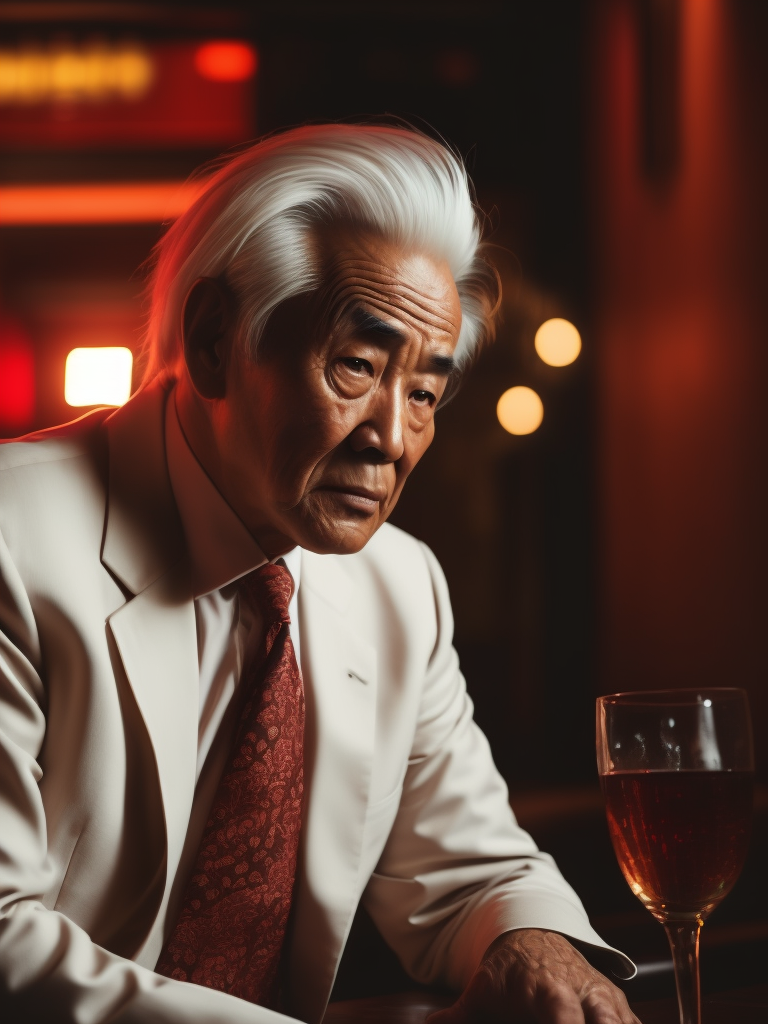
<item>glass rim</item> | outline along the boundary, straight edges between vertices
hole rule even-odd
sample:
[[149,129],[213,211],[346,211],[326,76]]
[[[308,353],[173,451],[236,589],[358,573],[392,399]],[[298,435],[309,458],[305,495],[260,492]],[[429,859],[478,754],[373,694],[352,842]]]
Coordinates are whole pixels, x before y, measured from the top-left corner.
[[[706,687],[673,688],[642,691],[625,691],[604,695],[596,698],[597,706],[618,704],[629,706],[684,704],[690,706],[701,704],[711,697],[734,697],[748,698],[746,689],[739,687]],[[697,699],[693,699],[694,694]]]

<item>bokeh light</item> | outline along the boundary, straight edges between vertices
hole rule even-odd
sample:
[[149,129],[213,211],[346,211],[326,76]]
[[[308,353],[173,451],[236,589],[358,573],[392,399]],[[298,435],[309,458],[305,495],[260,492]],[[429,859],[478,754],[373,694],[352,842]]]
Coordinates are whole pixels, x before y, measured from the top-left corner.
[[506,390],[497,403],[497,416],[502,427],[511,434],[518,435],[524,435],[532,433],[539,427],[543,419],[543,404],[538,394],[532,389],[525,386],[517,386]]
[[202,77],[213,81],[224,82],[239,82],[248,80],[255,74],[257,67],[257,55],[255,49],[247,43],[235,40],[220,40],[202,44],[195,53],[195,68]]
[[71,406],[108,405],[123,405],[130,396],[133,357],[130,349],[122,347],[74,348],[67,356],[65,371],[65,401]]
[[5,437],[30,428],[35,408],[35,375],[34,356],[31,343],[19,326],[12,322],[0,318],[0,436]]
[[80,48],[69,45],[53,46],[48,49],[30,46],[16,51],[8,49],[0,50],[0,104],[18,104],[90,102],[104,102],[114,99],[137,100],[146,94],[154,79],[154,68],[150,55],[136,44],[112,45],[97,42]]
[[534,343],[537,353],[542,361],[552,366],[564,366],[573,362],[579,355],[581,348],[581,338],[578,330],[571,322],[562,318],[552,318],[544,322],[537,330]]

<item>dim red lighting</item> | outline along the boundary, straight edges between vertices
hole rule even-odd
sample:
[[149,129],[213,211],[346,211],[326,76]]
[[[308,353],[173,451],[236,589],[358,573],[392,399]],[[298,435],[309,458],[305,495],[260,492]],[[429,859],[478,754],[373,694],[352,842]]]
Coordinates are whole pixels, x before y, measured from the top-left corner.
[[194,57],[195,68],[202,77],[216,82],[240,82],[248,80],[254,75],[257,67],[257,57],[255,49],[248,44],[240,41],[212,41],[198,47]]
[[440,53],[436,60],[436,70],[438,79],[445,85],[457,87],[467,86],[471,84],[477,79],[479,68],[476,55],[470,51],[461,49],[450,49]]
[[2,322],[0,326],[0,431],[6,436],[21,432],[30,427],[34,415],[35,393],[34,359],[31,344],[19,327],[12,323]]

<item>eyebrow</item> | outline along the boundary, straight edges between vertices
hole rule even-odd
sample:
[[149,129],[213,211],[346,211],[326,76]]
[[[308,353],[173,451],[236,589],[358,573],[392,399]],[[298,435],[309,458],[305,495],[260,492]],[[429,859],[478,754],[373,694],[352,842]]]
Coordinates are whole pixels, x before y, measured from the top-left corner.
[[[349,312],[349,321],[358,334],[365,338],[375,341],[406,341],[406,336],[400,329],[359,306],[355,306]],[[456,362],[452,356],[432,355],[429,361],[432,370],[441,376],[448,376],[456,370]]]
[[374,340],[392,340],[405,341],[405,335],[400,329],[358,306],[354,306],[349,313],[349,320],[356,331],[362,336]]
[[454,358],[450,356],[433,355],[430,358],[431,365],[434,371],[442,376],[448,376],[456,370],[456,363]]

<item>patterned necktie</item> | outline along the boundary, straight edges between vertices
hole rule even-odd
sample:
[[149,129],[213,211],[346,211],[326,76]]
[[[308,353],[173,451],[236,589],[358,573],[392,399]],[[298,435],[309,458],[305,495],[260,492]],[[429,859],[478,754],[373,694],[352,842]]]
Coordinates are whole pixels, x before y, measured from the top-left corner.
[[262,1005],[274,1005],[277,998],[277,972],[290,909],[296,870],[303,786],[304,691],[289,631],[288,607],[294,583],[286,567],[268,563],[245,577],[242,590],[263,615],[265,640],[253,664],[242,674],[247,699],[239,720],[235,741],[215,796],[177,922],[155,969],[166,976],[211,987]]

